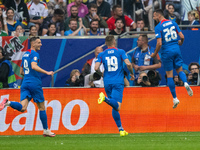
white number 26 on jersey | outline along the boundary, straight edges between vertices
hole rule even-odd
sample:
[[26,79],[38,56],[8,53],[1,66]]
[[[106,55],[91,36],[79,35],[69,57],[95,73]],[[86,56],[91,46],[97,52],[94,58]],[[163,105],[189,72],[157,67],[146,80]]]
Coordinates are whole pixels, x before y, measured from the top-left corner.
[[107,61],[108,71],[116,71],[118,68],[118,61],[116,57],[115,56],[111,56],[111,58],[109,57],[105,57],[105,58]]
[[167,28],[162,31],[166,32],[165,37],[165,41],[168,42],[172,40],[173,38],[173,40],[177,39],[177,34],[175,30],[175,26],[170,27],[172,28]]

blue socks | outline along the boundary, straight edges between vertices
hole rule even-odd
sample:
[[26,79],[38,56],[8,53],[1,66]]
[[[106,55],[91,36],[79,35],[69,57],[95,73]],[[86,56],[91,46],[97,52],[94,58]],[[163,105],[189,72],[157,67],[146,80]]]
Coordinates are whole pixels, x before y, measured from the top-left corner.
[[119,130],[119,131],[123,131],[124,130],[121,124],[121,121],[119,112],[114,109],[112,109],[112,115],[115,121],[115,123],[116,123]]
[[110,99],[106,97],[105,98],[105,102],[116,110],[117,110],[119,106],[117,101],[113,100],[114,99]]
[[48,128],[47,121],[47,117],[45,109],[44,111],[39,111],[40,119],[42,123],[43,127],[43,129],[47,129]]
[[182,70],[180,73],[179,71],[179,75],[180,79],[184,82],[183,83],[187,82],[187,79],[185,74]]
[[23,106],[22,107],[21,103],[17,102],[14,102],[10,101],[10,107],[12,107],[12,108],[17,110],[20,111],[21,111]]
[[174,98],[176,98],[175,85],[173,79],[174,78],[167,78],[167,83],[173,97]]

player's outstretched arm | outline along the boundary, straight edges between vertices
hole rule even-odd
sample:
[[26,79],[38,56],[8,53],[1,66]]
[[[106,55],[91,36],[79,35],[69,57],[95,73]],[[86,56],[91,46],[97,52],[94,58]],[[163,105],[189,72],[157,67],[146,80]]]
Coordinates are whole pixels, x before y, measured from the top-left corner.
[[101,64],[100,62],[96,62],[95,65],[95,69],[94,67],[95,71],[99,71],[99,68]]
[[179,31],[178,35],[180,36],[180,40],[178,42],[179,45],[182,45],[184,41],[184,36],[181,31],[180,33]]
[[135,79],[133,71],[132,65],[129,60],[130,59],[125,59],[124,61],[127,66],[127,67],[131,74],[129,75],[131,76],[130,80],[134,80]]
[[157,42],[155,51],[153,51],[155,52],[151,54],[151,56],[152,58],[156,56],[162,46],[162,39],[161,38],[157,38]]
[[43,73],[48,75],[52,75],[51,76],[55,73],[53,71],[47,72],[49,71],[46,71],[38,66],[36,62],[31,62],[31,65],[32,69],[38,72]]

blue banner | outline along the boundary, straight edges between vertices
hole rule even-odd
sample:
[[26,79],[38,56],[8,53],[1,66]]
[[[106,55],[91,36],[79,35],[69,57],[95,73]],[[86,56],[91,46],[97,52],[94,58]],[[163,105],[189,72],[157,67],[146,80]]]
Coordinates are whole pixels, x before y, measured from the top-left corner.
[[[41,61],[41,68],[50,71],[55,71],[60,68],[82,56],[93,50],[98,46],[105,44],[105,39],[97,39],[91,38],[93,39],[42,39],[43,46],[39,52]],[[180,47],[182,54],[184,63],[183,68],[188,71],[188,65],[192,62],[200,62],[200,54],[199,45],[200,31],[183,31],[185,38],[184,44]],[[90,54],[90,55],[73,64],[59,72],[55,74],[54,85],[56,87],[63,87],[66,81],[70,76],[71,71],[74,69],[79,69],[80,73],[83,66],[88,59],[94,58],[94,54]],[[118,39],[118,47],[125,50],[126,52],[137,46],[137,38],[125,38],[123,39]],[[42,79],[43,87],[49,87],[51,83],[51,77],[43,74],[41,74]],[[165,77],[165,73],[162,66],[158,71],[162,74],[162,85],[166,84]],[[156,39],[148,43],[150,46],[155,47],[156,45]]]

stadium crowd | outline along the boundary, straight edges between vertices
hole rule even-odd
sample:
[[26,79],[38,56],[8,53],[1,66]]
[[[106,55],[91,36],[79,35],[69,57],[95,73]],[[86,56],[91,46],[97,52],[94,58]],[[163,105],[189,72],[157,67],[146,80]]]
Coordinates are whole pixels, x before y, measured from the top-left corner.
[[[51,36],[86,35],[105,35],[111,34],[118,35],[123,33],[123,32],[132,30],[135,31],[139,31],[144,30],[145,26],[149,30],[153,30],[153,24],[152,15],[153,9],[159,8],[163,9],[165,14],[165,18],[169,19],[178,23],[178,24],[199,25],[199,13],[200,1],[198,0],[136,0],[124,0],[124,8],[121,7],[121,0],[114,0],[116,1],[108,0],[0,0],[0,8],[1,36],[10,35],[17,35],[15,36],[24,35],[25,33],[30,33],[33,26],[35,26],[37,30],[37,35],[42,36],[46,35]],[[143,28],[137,26],[141,21],[143,19]],[[23,30],[17,30],[17,26],[20,25]],[[49,27],[52,22],[57,30],[55,30],[53,26]],[[67,31],[70,31],[71,34],[63,34]],[[133,10],[133,5],[136,5],[135,10]],[[121,19],[122,23],[119,23],[118,19]],[[77,22],[70,22],[75,19]],[[50,31],[52,35],[48,35]],[[192,27],[187,29],[193,29]],[[97,22],[92,22],[95,20]],[[131,19],[135,18],[136,20]],[[75,32],[75,34],[71,33]]]
[[[199,20],[200,0],[124,0],[124,8],[120,7],[121,1],[119,0],[44,0],[0,0],[0,29],[1,31],[0,36],[23,36],[28,34],[30,37],[35,36],[81,36],[86,35],[95,36],[112,34],[110,35],[119,35],[127,31],[143,31],[147,30],[151,31],[154,30],[153,25],[153,9],[160,8],[164,9],[165,18],[174,21],[178,24],[193,25],[199,25]],[[145,58],[153,52],[155,48],[148,47],[148,37],[144,35],[145,36],[139,36],[137,43],[138,43],[138,48],[132,56],[132,64],[135,71],[136,78],[134,84],[134,85],[145,86],[158,86],[161,79],[159,73],[155,70],[161,67],[161,62],[159,56],[153,59]],[[83,86],[102,87],[102,78],[100,74],[95,74],[98,80],[92,78],[94,74],[94,70],[92,70],[92,66],[94,66],[94,61],[97,57],[99,51],[102,51],[102,48],[97,47],[95,51],[95,58],[87,61],[83,68],[82,73],[77,70],[72,70],[70,77],[67,81],[65,86]],[[188,82],[192,85],[199,85],[199,63],[191,63],[188,69],[190,73],[187,72]],[[182,85],[178,76],[174,76],[174,81],[176,85]],[[198,30],[198,28],[187,27],[188,30]],[[136,10],[133,11],[133,5],[135,5]],[[155,76],[157,81],[154,84]],[[125,79],[126,85],[129,85]],[[136,20],[133,19],[135,14]],[[87,84],[83,82],[87,80]]]

